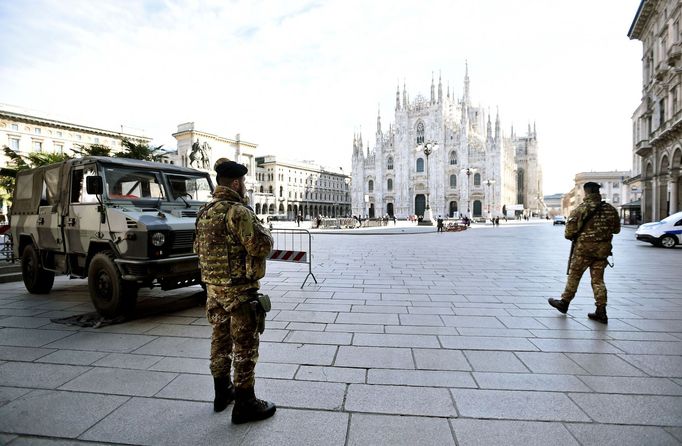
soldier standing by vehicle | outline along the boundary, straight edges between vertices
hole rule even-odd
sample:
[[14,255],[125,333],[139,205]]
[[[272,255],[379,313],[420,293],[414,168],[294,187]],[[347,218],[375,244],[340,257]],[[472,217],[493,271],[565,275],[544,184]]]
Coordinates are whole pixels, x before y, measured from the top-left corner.
[[618,212],[613,206],[601,201],[600,187],[599,183],[589,182],[584,185],[585,199],[570,215],[565,227],[565,238],[572,241],[571,254],[569,261],[568,277],[565,289],[560,299],[548,299],[549,304],[562,313],[566,313],[570,303],[575,295],[581,278],[586,269],[590,267],[591,282],[596,303],[596,312],[587,314],[590,319],[606,324],[608,320],[606,311],[607,297],[607,290],[603,278],[605,269],[608,263],[607,258],[611,254],[612,246],[611,242],[613,235],[620,232],[620,224]]
[[[224,159],[216,161],[217,185],[212,200],[205,205],[198,214],[195,250],[199,256],[202,280],[207,286],[206,315],[213,328],[211,343],[210,369],[214,379],[215,398],[214,411],[221,412],[233,400],[232,422],[236,424],[265,419],[273,415],[277,409],[273,403],[257,399],[254,392],[256,363],[258,359],[259,333],[263,333],[265,314],[270,308],[269,297],[258,293],[260,279],[265,276],[266,258],[272,248],[273,241],[268,230],[261,225],[256,216],[246,205],[244,176],[247,172],[246,166]],[[234,386],[230,381],[231,366],[234,371]]]

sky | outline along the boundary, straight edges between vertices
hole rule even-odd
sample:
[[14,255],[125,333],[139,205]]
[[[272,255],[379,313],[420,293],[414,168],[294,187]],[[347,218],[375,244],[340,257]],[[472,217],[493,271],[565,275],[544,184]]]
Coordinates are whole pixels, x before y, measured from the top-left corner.
[[394,120],[395,87],[405,84],[411,98],[430,95],[431,76],[442,76],[444,88],[461,98],[465,65],[468,61],[472,103],[499,111],[503,131],[524,133],[529,123],[536,124],[546,195],[572,189],[576,172],[632,169],[632,115],[641,98],[641,42],[628,40],[627,34],[640,0],[241,0],[0,0],[0,23],[4,23],[0,47],[0,102],[44,113],[65,121],[115,130],[121,128],[153,138],[153,142],[175,150],[174,134],[179,123],[194,122],[198,130],[258,144],[257,155],[271,154],[289,160],[309,160],[350,173],[353,135],[359,131],[373,148],[378,111],[385,131]]

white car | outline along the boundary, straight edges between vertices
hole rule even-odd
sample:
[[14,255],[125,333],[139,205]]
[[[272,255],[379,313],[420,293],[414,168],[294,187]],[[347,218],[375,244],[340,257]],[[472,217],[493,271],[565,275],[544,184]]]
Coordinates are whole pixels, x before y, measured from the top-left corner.
[[673,248],[678,244],[682,244],[682,212],[678,212],[658,222],[647,223],[640,225],[636,231],[636,238],[641,241],[648,242],[656,246],[662,246],[668,248]]

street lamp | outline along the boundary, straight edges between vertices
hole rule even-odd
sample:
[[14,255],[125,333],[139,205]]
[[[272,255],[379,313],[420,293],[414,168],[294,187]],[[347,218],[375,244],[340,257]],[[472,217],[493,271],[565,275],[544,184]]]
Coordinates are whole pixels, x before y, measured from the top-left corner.
[[432,213],[430,207],[430,198],[429,175],[429,165],[428,160],[431,153],[437,149],[437,143],[433,141],[428,141],[417,147],[418,150],[422,150],[426,157],[426,207],[424,215],[421,224],[431,226],[433,225],[433,220]]
[[488,179],[485,183],[488,188],[489,201],[488,202],[488,211],[489,217],[492,217],[491,210],[490,201],[493,201],[493,211],[494,209],[494,186],[493,189],[493,193],[491,196],[490,191],[490,187],[492,184],[493,186],[496,181],[495,180]]
[[466,169],[461,169],[462,172],[466,174],[467,178],[467,216],[469,219],[471,215],[470,210],[470,175],[475,173],[479,170],[475,168],[471,168],[467,167]]

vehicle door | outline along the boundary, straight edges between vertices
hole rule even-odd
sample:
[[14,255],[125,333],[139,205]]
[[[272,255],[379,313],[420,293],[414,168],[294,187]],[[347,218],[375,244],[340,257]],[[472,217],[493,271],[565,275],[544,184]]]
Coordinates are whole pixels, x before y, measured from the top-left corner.
[[58,208],[60,192],[60,183],[61,177],[60,173],[62,166],[61,164],[44,170],[42,177],[42,183],[37,222],[36,222],[38,242],[40,249],[58,252],[63,252],[64,246],[64,242],[62,232],[62,222]]
[[82,166],[74,166],[69,176],[69,201],[64,218],[66,245],[67,252],[85,257],[88,251],[90,240],[102,237],[100,215],[98,211],[98,205],[97,196],[86,193],[85,178],[98,174],[95,163]]

